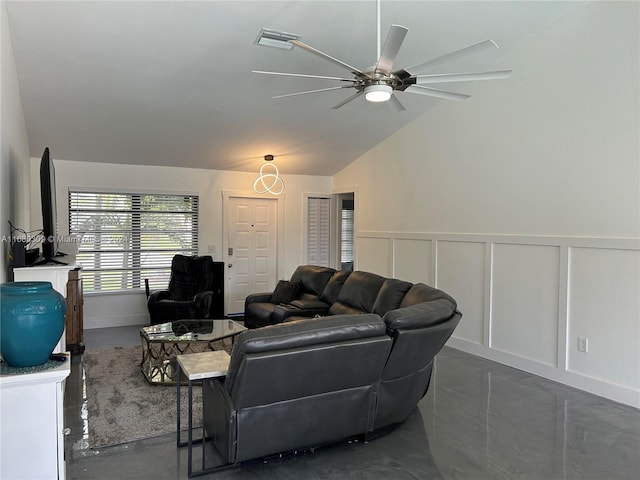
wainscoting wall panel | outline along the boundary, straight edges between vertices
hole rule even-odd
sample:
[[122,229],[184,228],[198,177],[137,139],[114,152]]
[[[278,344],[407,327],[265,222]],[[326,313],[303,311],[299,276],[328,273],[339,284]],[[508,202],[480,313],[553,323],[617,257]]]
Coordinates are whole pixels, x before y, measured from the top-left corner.
[[490,347],[510,354],[519,356],[555,367],[557,363],[558,293],[559,248],[551,246],[494,244],[493,249],[491,316]]
[[407,239],[394,239],[393,260],[393,270],[397,278],[415,283],[419,282],[426,283],[431,283],[433,278],[432,265],[432,242],[429,240]]
[[356,261],[357,269],[364,271],[375,272],[379,272],[380,275],[389,276],[392,269],[392,239],[384,238],[377,238],[364,238],[358,242],[356,253]]
[[[640,261],[640,252],[636,251],[587,248],[571,248],[569,299],[569,356],[568,369],[573,372],[603,380],[640,389],[640,376],[637,369],[640,364],[640,319],[638,315],[640,308],[640,277],[637,272]],[[588,352],[579,351],[578,337],[588,339]],[[618,365],[614,370],[609,367],[611,363]]]
[[438,241],[437,256],[438,271],[437,280],[434,284],[454,297],[458,303],[460,310],[464,312],[464,317],[456,329],[456,335],[460,338],[476,344],[482,345],[485,337],[484,317],[486,284],[485,279],[485,244],[477,242],[466,242]]
[[[357,269],[414,281],[423,281],[446,291],[456,298],[464,317],[447,345],[623,403],[640,408],[640,240],[630,239],[509,235],[387,232],[361,232],[356,233]],[[586,352],[584,342],[579,343],[578,338],[587,339]]]

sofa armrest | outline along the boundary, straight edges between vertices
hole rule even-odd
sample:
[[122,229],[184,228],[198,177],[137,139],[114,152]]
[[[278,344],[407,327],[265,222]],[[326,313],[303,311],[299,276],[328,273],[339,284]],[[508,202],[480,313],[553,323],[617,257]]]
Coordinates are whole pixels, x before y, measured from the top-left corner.
[[310,319],[300,322],[282,323],[262,329],[248,330],[237,336],[235,342],[227,375],[227,387],[230,391],[229,383],[233,381],[243,355],[254,353],[305,347],[342,341],[371,338],[372,337],[386,336],[386,326],[379,316],[374,314],[361,314],[357,315],[348,315],[332,316],[315,319]]
[[246,311],[246,306],[252,303],[270,303],[271,295],[272,297],[272,292],[259,292],[261,293],[256,293],[248,295],[245,299],[245,309]]
[[211,310],[213,298],[213,291],[206,291],[198,293],[194,297],[194,302],[198,316],[205,318],[209,318]]
[[170,293],[169,290],[157,290],[152,292],[151,292],[148,298],[147,302],[148,304],[152,304],[159,301],[168,299],[170,297]]
[[262,293],[256,293],[248,295],[245,299],[244,310],[244,318],[245,326],[249,328],[257,328],[268,325],[272,323],[271,317],[275,305],[271,303],[272,292],[264,292]]

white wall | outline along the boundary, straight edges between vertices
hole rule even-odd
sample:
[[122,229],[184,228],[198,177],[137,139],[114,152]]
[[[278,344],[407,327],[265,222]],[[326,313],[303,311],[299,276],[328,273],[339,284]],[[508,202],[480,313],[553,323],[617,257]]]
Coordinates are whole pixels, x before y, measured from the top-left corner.
[[17,227],[30,231],[29,218],[29,161],[28,142],[12,44],[5,3],[0,4],[0,63],[1,69],[0,86],[0,236],[4,239],[0,244],[0,283],[10,279],[8,270],[9,262],[10,244],[7,240],[10,235],[9,220]]
[[[209,254],[209,245],[216,245],[215,261],[226,261],[222,255],[223,235],[223,214],[222,205],[223,191],[243,192],[255,195],[251,188],[258,173],[233,172],[199,169],[123,165],[61,160],[52,152],[55,166],[59,232],[66,235],[68,231],[68,192],[70,187],[108,188],[129,191],[188,192],[198,194],[200,199],[199,240],[200,254]],[[303,212],[303,196],[305,192],[330,192],[332,181],[330,177],[299,176],[285,176],[286,190],[278,202],[282,205],[284,222],[281,255],[277,263],[278,278],[289,278],[294,269],[302,262],[303,256],[301,239]],[[85,295],[84,328],[91,328],[148,323],[145,294],[141,293]],[[33,195],[32,225],[41,225],[41,219],[38,180],[34,174],[31,179]],[[34,172],[40,159],[32,158]]]
[[[632,405],[640,406],[640,240],[639,4],[635,2],[586,2],[530,40],[494,67],[514,69],[511,80],[479,83],[460,90],[473,95],[466,102],[442,102],[335,176],[333,186],[358,185],[359,197],[356,268],[437,285],[457,298],[464,316],[450,345]],[[589,338],[589,353],[578,352],[578,337]]]

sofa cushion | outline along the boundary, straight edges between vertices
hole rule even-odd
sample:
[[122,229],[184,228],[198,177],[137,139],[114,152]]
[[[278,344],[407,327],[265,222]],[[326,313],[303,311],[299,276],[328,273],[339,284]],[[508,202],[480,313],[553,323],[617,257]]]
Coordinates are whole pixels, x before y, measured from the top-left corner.
[[457,306],[456,301],[449,295],[442,291],[424,284],[425,283],[415,283],[405,295],[400,304],[400,308],[412,305],[430,301],[442,298],[449,300],[455,306]]
[[350,271],[336,271],[329,280],[320,296],[320,300],[330,305],[337,301],[340,290],[351,273]]
[[276,304],[284,304],[288,303],[297,298],[299,292],[302,284],[298,281],[292,281],[280,280],[278,283],[271,296],[270,302]]
[[296,301],[300,300],[301,301],[319,301],[319,296],[311,293],[301,293],[297,299],[296,300]]
[[309,297],[297,299],[291,302],[290,301],[290,305],[295,307],[301,310],[322,310],[325,312],[329,310],[329,305],[314,297]]
[[349,305],[343,303],[339,301],[335,301],[328,310],[331,315],[354,314],[358,314],[369,313],[371,312],[366,312],[362,310],[357,309]]
[[208,255],[203,256],[191,256],[191,274],[196,277],[196,292],[209,291],[213,290],[215,284],[214,265],[213,258]]
[[300,281],[302,286],[302,292],[310,293],[319,296],[323,291],[327,283],[336,270],[332,268],[312,265],[303,265],[298,267],[291,277],[291,281]]
[[356,271],[351,273],[345,282],[338,296],[338,301],[343,304],[348,305],[358,310],[370,313],[373,311],[373,306],[379,291],[386,278],[372,273],[360,271]]
[[390,310],[398,308],[407,291],[411,288],[412,283],[392,278],[388,278],[384,282],[376,298],[373,308],[373,313],[383,316]]
[[440,323],[449,318],[456,312],[456,304],[445,297],[434,300],[402,308],[391,310],[382,318],[390,330],[403,329],[413,329],[427,327]]
[[275,306],[271,318],[271,324],[276,324],[281,323],[288,320],[287,319],[293,316],[299,316],[307,318],[313,317],[317,314],[327,313],[328,307],[326,304],[324,309],[315,311],[305,311],[298,308],[289,304],[281,304]]
[[213,260],[211,256],[188,256],[177,254],[172,258],[171,275],[168,288],[169,292],[169,299],[173,300],[182,301],[193,300],[195,295],[199,292],[208,291],[212,290],[214,277],[213,273]]
[[192,261],[191,257],[182,255],[175,255],[172,260],[171,271],[171,275],[168,289],[170,293],[169,299],[174,300],[192,300],[196,292],[197,280],[191,272]]

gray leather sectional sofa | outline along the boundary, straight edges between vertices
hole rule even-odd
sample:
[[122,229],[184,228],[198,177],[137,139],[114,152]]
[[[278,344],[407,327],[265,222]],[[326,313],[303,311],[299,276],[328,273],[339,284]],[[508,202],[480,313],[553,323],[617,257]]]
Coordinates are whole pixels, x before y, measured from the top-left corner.
[[[289,303],[247,300],[247,305],[264,304],[258,312],[258,317],[272,321],[274,314],[282,322],[248,330],[238,336],[233,348],[229,370],[226,378],[205,380],[204,424],[206,432],[229,464],[295,450],[300,451],[357,436],[366,436],[383,431],[406,420],[428,389],[434,358],[455,329],[462,315],[457,309],[456,302],[446,293],[423,284],[413,284],[364,272],[329,272],[323,267],[301,266],[291,278],[301,282],[300,290]],[[309,318],[319,314],[320,308],[325,308],[324,316]],[[259,300],[270,300],[265,295]]]

